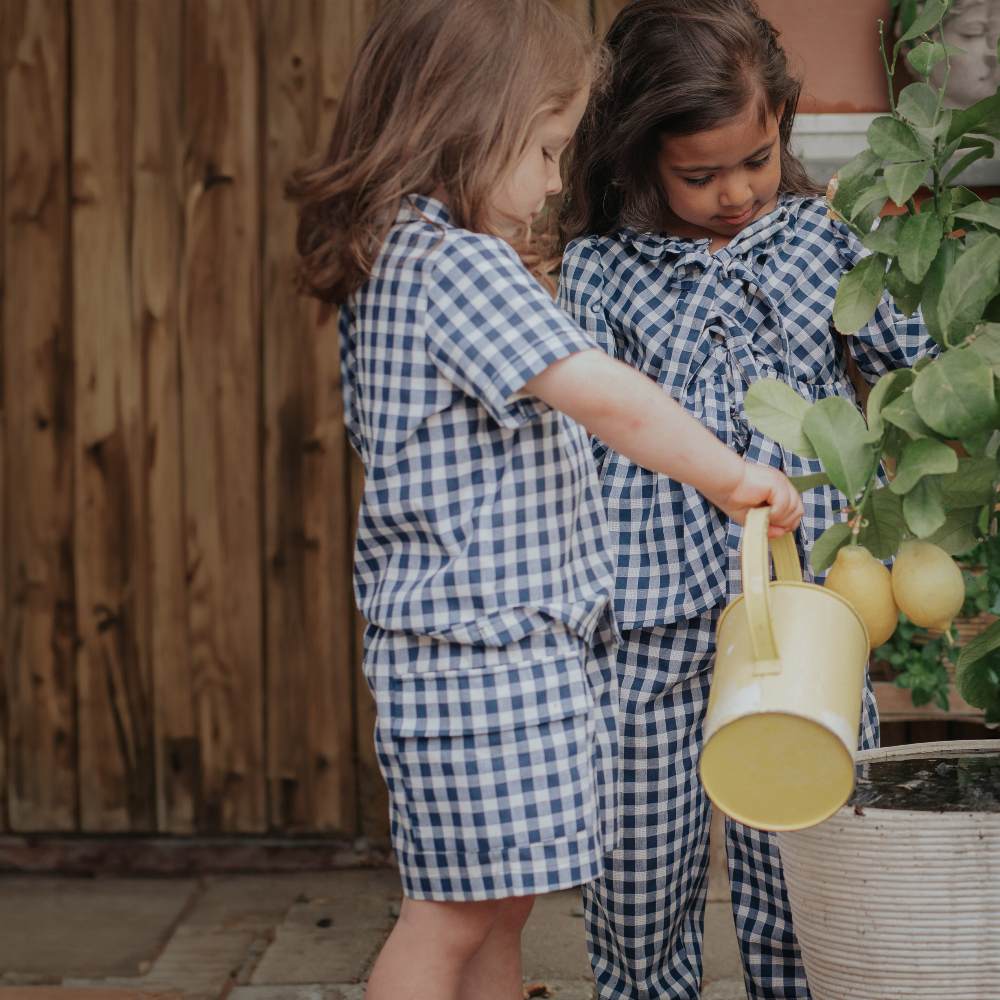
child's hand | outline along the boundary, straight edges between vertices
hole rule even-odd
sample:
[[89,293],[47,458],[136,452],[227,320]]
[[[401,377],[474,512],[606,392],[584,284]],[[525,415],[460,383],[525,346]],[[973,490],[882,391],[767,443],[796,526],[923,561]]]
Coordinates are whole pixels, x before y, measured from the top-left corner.
[[773,468],[744,461],[742,477],[737,485],[728,495],[712,502],[739,523],[743,523],[747,511],[752,508],[766,505],[771,508],[769,523],[769,537],[777,537],[796,528],[803,514],[803,506],[799,493],[783,473]]

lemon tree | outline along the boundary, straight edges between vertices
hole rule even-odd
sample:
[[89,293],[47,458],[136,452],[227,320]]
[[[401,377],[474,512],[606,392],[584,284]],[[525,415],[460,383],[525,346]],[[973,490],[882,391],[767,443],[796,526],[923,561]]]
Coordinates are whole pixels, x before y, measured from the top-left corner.
[[[848,519],[831,526],[818,541],[810,558],[817,572],[831,567],[844,546],[864,546],[878,561],[895,557],[905,542],[920,541],[892,581],[898,605],[932,617],[934,596],[907,565],[929,545],[951,556],[961,555],[997,531],[997,491],[1000,468],[1000,199],[985,200],[955,181],[975,161],[993,156],[1000,133],[1000,92],[966,109],[944,108],[948,63],[955,50],[942,36],[942,23],[952,0],[905,1],[899,39],[889,51],[880,22],[881,50],[889,84],[891,111],[871,123],[867,149],[840,170],[828,193],[831,211],[855,233],[869,252],[840,282],[832,317],[838,332],[849,336],[868,324],[886,290],[904,315],[920,311],[940,353],[910,369],[889,372],[873,387],[864,418],[849,401],[833,397],[811,404],[777,380],[757,383],[748,393],[747,412],[754,425],[792,452],[820,460],[824,473],[802,484],[803,489],[830,482],[848,498]],[[1000,625],[994,624],[960,651],[956,680],[963,697],[986,711],[987,721],[1000,723]],[[942,622],[954,615],[956,576],[933,555],[929,562],[950,582]],[[917,79],[895,96],[895,75],[903,58]],[[930,85],[931,71],[943,61],[947,70],[941,88]],[[881,217],[890,201],[902,212]],[[881,473],[886,465],[894,471],[887,482]],[[918,203],[916,196],[921,188],[930,193]]]

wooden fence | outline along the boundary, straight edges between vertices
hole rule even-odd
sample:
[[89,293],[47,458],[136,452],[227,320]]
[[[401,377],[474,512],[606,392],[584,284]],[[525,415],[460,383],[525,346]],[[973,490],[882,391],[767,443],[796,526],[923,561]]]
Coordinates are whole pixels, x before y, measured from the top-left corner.
[[[294,212],[281,196],[284,178],[327,133],[351,60],[377,0],[1,0],[0,99],[0,363],[3,367],[0,406],[0,832],[382,833],[386,808],[371,745],[372,707],[357,667],[358,643],[350,580],[352,512],[360,481],[343,433],[335,335],[292,290]],[[619,4],[613,0],[562,0],[582,21],[603,26]]]

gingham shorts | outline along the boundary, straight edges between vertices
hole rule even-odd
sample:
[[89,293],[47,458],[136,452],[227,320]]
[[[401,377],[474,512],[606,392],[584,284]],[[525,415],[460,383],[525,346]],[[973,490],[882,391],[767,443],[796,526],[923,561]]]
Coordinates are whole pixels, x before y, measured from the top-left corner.
[[466,901],[540,894],[588,882],[601,873],[603,858],[615,843],[617,815],[618,720],[614,659],[605,648],[615,641],[609,629],[600,632],[595,656],[585,641],[565,630],[553,630],[500,649],[473,648],[369,629],[366,639],[365,673],[377,702],[375,742],[380,767],[389,792],[391,836],[405,894],[412,899]]

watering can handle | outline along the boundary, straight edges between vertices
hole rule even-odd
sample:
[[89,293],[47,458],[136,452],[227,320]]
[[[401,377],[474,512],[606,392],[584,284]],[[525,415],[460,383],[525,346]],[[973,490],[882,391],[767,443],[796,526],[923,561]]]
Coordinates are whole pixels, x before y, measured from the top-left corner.
[[[754,657],[754,675],[777,674],[781,672],[781,662],[773,631],[769,596],[770,584],[768,525],[769,521],[769,508],[763,507],[750,510],[745,521],[741,551],[741,569],[744,599]],[[787,533],[769,542],[774,561],[776,580],[801,583],[802,572],[792,533]]]

